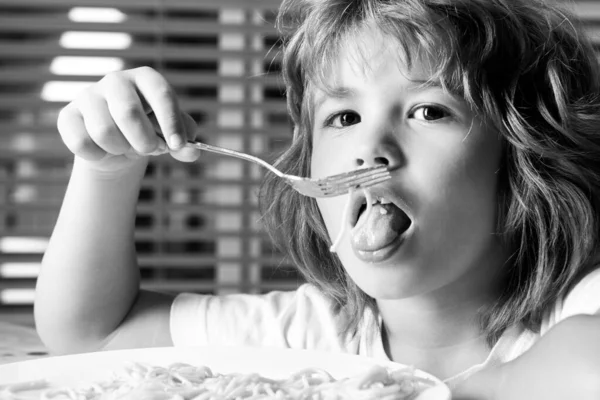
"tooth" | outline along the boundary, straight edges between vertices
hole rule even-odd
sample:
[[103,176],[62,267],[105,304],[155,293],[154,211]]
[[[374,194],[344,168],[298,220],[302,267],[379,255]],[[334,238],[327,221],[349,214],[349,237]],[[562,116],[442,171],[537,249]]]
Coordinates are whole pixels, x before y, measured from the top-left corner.
[[380,214],[384,215],[388,213],[388,212],[385,208],[381,207],[380,206],[380,211],[379,209]]

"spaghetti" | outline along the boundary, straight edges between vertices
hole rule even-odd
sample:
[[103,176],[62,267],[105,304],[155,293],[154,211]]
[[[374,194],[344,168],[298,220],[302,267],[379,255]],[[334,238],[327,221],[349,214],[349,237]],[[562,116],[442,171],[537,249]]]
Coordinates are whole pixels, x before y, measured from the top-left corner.
[[342,214],[342,221],[340,230],[330,249],[330,252],[336,252],[342,240],[345,233],[352,202],[352,195],[355,189],[351,188],[348,193],[348,198]]
[[[257,400],[261,399],[286,400],[339,400],[343,399],[364,400],[413,400],[425,389],[434,385],[434,381],[416,376],[414,368],[406,368],[390,371],[386,368],[377,366],[358,376],[337,380],[324,370],[315,368],[301,370],[285,379],[270,379],[254,373],[250,374],[233,373],[227,374],[214,373],[209,367],[178,363],[165,367],[136,363],[132,363],[109,380],[78,388],[44,389],[39,400]],[[14,385],[0,391],[0,398],[20,400],[19,393],[26,388]]]
[[[330,248],[330,252],[336,252],[344,236],[347,229],[348,222],[352,201],[352,194],[355,189],[350,189],[348,198],[344,210],[342,214],[342,219],[341,228],[335,240]],[[365,214],[368,216],[372,209],[373,205],[372,206],[373,201],[371,193],[367,190],[363,189],[363,192],[365,196],[366,206]],[[358,231],[366,221],[369,217],[366,217],[362,219],[362,221],[358,222],[354,228],[352,228],[352,232]]]

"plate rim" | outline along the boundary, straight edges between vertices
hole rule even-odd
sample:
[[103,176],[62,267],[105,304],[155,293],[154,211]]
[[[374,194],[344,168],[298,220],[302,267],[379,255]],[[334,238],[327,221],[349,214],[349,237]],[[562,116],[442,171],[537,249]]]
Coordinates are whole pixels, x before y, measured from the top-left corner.
[[[200,355],[204,353],[209,357],[219,353],[228,354],[237,353],[243,356],[260,354],[278,357],[290,356],[296,361],[303,358],[313,358],[318,361],[317,364],[322,364],[324,359],[333,359],[336,363],[345,360],[356,364],[364,363],[365,367],[379,365],[393,369],[405,368],[410,366],[389,360],[383,360],[371,357],[341,352],[326,351],[311,349],[300,349],[277,347],[265,347],[230,345],[220,345],[216,346],[171,346],[144,348],[121,349],[98,351],[64,355],[53,355],[37,359],[26,360],[0,365],[0,386],[12,383],[35,380],[40,378],[32,377],[19,378],[18,371],[33,367],[39,369],[55,366],[61,367],[79,361],[100,361],[116,365],[131,362],[139,362],[152,364],[153,362],[139,359],[176,358],[183,353],[192,358],[195,354]],[[415,375],[433,380],[435,387],[443,387],[443,391],[449,395],[450,389],[442,380],[425,371],[415,368]],[[199,360],[197,365],[206,364],[216,372],[230,372],[234,371],[224,371],[220,368],[214,368],[206,362]],[[346,373],[339,374],[334,371],[329,371],[338,379],[353,375]],[[49,376],[50,382],[61,380],[56,376]],[[156,361],[156,365],[167,365],[171,362]],[[289,371],[300,370],[302,366],[296,367],[288,367]],[[18,380],[14,380],[15,370]],[[84,378],[79,384],[85,384]],[[436,395],[435,399],[443,399]]]

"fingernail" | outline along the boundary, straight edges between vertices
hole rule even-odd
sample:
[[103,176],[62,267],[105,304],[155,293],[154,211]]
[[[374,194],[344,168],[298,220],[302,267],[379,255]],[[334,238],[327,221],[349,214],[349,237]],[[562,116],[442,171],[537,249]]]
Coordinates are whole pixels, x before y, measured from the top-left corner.
[[169,139],[169,143],[171,148],[173,149],[177,149],[183,146],[184,143],[182,137],[179,135],[171,135]]

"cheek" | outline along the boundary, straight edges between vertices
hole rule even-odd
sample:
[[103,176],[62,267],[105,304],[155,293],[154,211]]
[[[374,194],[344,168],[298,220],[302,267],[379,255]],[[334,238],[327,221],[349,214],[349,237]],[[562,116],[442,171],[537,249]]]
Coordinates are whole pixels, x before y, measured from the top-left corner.
[[419,136],[408,142],[407,149],[408,160],[405,184],[408,192],[412,194],[418,216],[426,220],[435,220],[453,225],[457,223],[468,225],[473,218],[477,220],[486,219],[487,226],[496,209],[496,189],[502,149],[501,141],[495,133],[480,128],[474,130],[467,136],[460,131],[448,132],[444,135]]
[[343,211],[346,205],[346,196],[338,196],[338,197],[327,199],[317,199],[317,204],[326,227],[329,234],[330,238],[336,237],[342,227],[342,217]]
[[313,139],[311,155],[311,178],[320,178],[336,174],[343,172],[349,168],[348,162],[352,153],[352,143],[347,137],[321,134],[313,134]]
[[335,162],[332,155],[330,149],[328,152],[325,146],[320,146],[316,144],[313,145],[313,149],[311,157],[311,178],[319,178],[327,176],[332,175],[334,170]]
[[496,229],[497,195],[497,172],[500,162],[500,150],[495,146],[485,141],[477,146],[465,147],[456,151],[455,156],[449,159],[440,154],[436,158],[432,158],[429,168],[423,168],[419,171],[427,176],[422,176],[417,182],[428,182],[420,188],[429,212],[425,216],[428,223],[437,226],[441,225],[445,227],[437,232],[454,232],[443,240],[448,240],[452,237],[457,240],[482,236],[488,236]]

